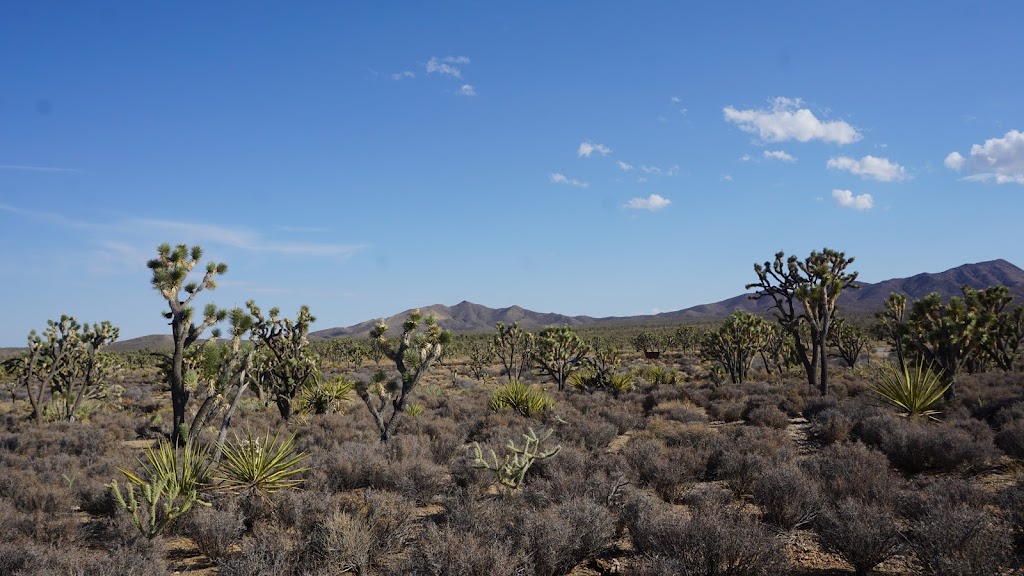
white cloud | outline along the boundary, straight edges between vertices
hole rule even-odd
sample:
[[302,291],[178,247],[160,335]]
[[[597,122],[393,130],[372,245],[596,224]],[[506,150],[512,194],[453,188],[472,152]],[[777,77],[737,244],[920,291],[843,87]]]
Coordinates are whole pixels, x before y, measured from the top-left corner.
[[861,211],[871,209],[874,205],[873,197],[869,194],[854,195],[850,190],[845,190],[833,189],[832,196],[838,205],[842,207]]
[[468,57],[460,56],[455,57],[449,56],[442,59],[435,57],[430,58],[425,65],[427,73],[437,73],[450,76],[457,78],[461,78],[461,69],[456,65],[463,65],[471,63]]
[[285,254],[321,256],[348,256],[363,249],[365,245],[354,245],[284,242],[266,239],[258,232],[248,228],[232,227],[188,222],[170,221],[140,218],[127,221],[126,228],[144,230],[149,235],[161,229],[160,237],[189,238],[190,242],[199,244],[212,243],[255,252],[273,252]]
[[561,184],[581,188],[588,188],[590,183],[570,178],[560,173],[552,173],[550,176],[550,181],[557,184]]
[[634,166],[626,162],[620,160],[616,162],[620,170],[627,172],[634,170]]
[[734,181],[734,180],[733,176],[729,174],[726,174],[721,177],[722,182],[723,181],[730,182]]
[[579,157],[584,157],[588,158],[595,152],[602,156],[608,156],[613,151],[606,146],[601,144],[595,144],[589,141],[585,141],[579,145],[577,153]]
[[657,194],[652,194],[646,198],[637,197],[630,200],[624,207],[628,209],[639,210],[647,210],[652,212],[660,210],[671,204],[670,200]]
[[674,176],[678,174],[679,170],[679,165],[674,165],[667,168],[662,168],[657,166],[645,165],[641,165],[640,169],[643,173],[651,175],[661,175]]
[[673,104],[677,104],[681,103],[682,99],[680,97],[676,96],[672,96],[671,99],[671,101]]
[[860,140],[862,136],[852,125],[840,120],[822,122],[808,108],[799,108],[804,103],[799,99],[779,98],[773,100],[770,109],[738,110],[730,105],[723,109],[724,119],[735,124],[743,131],[757,134],[762,139],[769,142],[779,142],[793,140],[804,142],[819,140],[840,144],[848,144]]
[[826,168],[846,171],[864,178],[887,182],[904,180],[910,177],[905,168],[887,159],[868,155],[858,160],[844,156],[828,159]]
[[752,160],[752,157],[748,154],[743,154],[745,155],[741,156],[739,160],[742,162],[748,162]]
[[409,79],[415,78],[415,73],[408,70],[403,71],[391,74],[391,78],[394,80],[398,80]]
[[476,96],[476,92],[473,86],[469,84],[463,84],[458,91],[458,94],[465,96]]
[[770,151],[766,150],[762,153],[764,157],[770,159],[774,159],[789,163],[796,162],[797,158],[784,151],[780,150]]
[[972,146],[968,158],[955,151],[946,156],[944,163],[946,167],[958,172],[963,171],[970,172],[966,179],[980,181],[993,181],[999,184],[1010,183],[1024,184],[1024,132],[1009,130],[1004,137],[989,139],[982,145],[976,144]]

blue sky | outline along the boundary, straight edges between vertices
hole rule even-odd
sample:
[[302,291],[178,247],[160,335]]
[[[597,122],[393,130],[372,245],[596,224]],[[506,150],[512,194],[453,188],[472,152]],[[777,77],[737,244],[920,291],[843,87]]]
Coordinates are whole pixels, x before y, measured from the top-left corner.
[[863,281],[876,281],[1001,257],[1024,266],[1020,227],[1024,187],[1024,75],[1020,74],[1024,5],[1016,2],[733,2],[696,7],[683,2],[216,2],[39,2],[0,4],[0,276],[8,312],[0,326],[0,346],[22,345],[28,332],[67,312],[86,322],[109,320],[121,327],[123,339],[166,331],[161,297],[150,286],[146,263],[161,242],[201,244],[209,258],[230,265],[217,290],[200,298],[228,308],[251,299],[292,316],[303,303],[319,318],[313,329],[348,325],[418,306],[471,301],[496,308],[517,304],[536,311],[609,316],[674,310],[731,297],[755,278],[751,266],[780,250],[801,255],[826,246],[854,255]]

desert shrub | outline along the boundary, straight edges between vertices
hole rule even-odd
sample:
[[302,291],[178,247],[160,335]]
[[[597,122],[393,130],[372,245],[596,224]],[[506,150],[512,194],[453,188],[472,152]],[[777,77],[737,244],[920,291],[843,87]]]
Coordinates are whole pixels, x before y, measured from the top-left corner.
[[766,523],[786,531],[794,529],[810,522],[818,512],[821,500],[818,487],[813,479],[793,464],[785,463],[770,468],[754,480],[752,488],[754,500],[762,509],[763,519]]
[[647,434],[632,437],[623,454],[639,486],[652,488],[663,499],[668,502],[675,502],[679,496],[681,487],[688,482],[692,482],[702,475],[707,466],[707,456],[699,454],[696,450],[680,447],[666,447],[661,440]]
[[826,549],[838,554],[853,566],[859,576],[868,574],[873,567],[897,554],[901,543],[901,536],[891,507],[880,504],[866,503],[853,498],[846,498],[822,510],[815,522],[815,529],[822,543]]
[[811,437],[824,444],[831,444],[847,441],[857,422],[854,417],[841,408],[837,407],[831,407],[814,413],[809,419]]
[[236,504],[228,499],[221,508],[211,507],[200,507],[185,517],[178,532],[189,537],[200,551],[214,563],[218,563],[227,556],[230,548],[241,539],[242,533],[245,527],[244,517]]
[[252,534],[245,537],[239,550],[230,554],[222,560],[218,567],[218,571],[221,576],[287,576],[299,573],[298,555],[294,540],[284,531],[271,525],[256,527]]
[[911,542],[914,553],[925,574],[948,576],[964,576],[986,574],[998,574],[1012,549],[1009,532],[990,512],[961,505],[938,505],[933,507],[923,516],[911,524]]
[[801,413],[803,417],[810,421],[818,414],[827,410],[836,408],[839,404],[835,397],[827,396],[825,397],[819,396],[807,400]]
[[605,406],[597,411],[597,415],[601,418],[615,426],[620,435],[632,430],[643,430],[646,426],[646,419],[642,405],[638,402],[631,402],[628,396],[616,402],[609,401]]
[[885,456],[879,452],[859,443],[842,443],[825,447],[817,454],[804,463],[810,475],[817,480],[826,498],[831,501],[838,501],[850,497],[866,502],[888,502],[895,499],[899,484],[899,479],[892,471]]
[[786,414],[774,405],[757,405],[744,412],[743,417],[748,423],[753,425],[777,429],[783,429],[787,427],[789,423],[789,419]]
[[1003,517],[1012,530],[1014,541],[1018,549],[1024,548],[1024,485],[1019,483],[999,494],[999,502]]
[[641,495],[635,495],[624,505],[623,516],[634,548],[640,556],[635,574],[656,574],[655,569],[665,574],[687,574],[711,576],[725,575],[744,576],[774,575],[787,572],[787,558],[782,544],[758,524],[731,507],[700,506],[695,508],[690,519],[685,519]]
[[405,560],[404,555],[413,540],[413,504],[397,494],[367,490],[361,502],[354,502],[340,510],[334,510],[308,524],[305,528],[301,550],[301,564],[308,573],[324,573],[329,570],[338,574],[349,572],[365,574],[391,570],[401,565]]
[[757,477],[771,464],[792,459],[794,454],[790,442],[783,433],[773,429],[744,427],[736,429],[718,439],[714,448],[708,457],[705,476],[712,479],[724,480],[737,497],[750,492]]
[[895,467],[909,474],[927,471],[950,472],[960,468],[971,468],[983,465],[993,456],[993,449],[990,433],[978,438],[970,432],[946,423],[923,423],[886,415],[866,418],[855,430],[855,434],[865,443],[876,447],[884,453]]
[[684,423],[705,423],[709,420],[704,410],[687,400],[670,400],[672,401],[658,402],[650,412],[654,415],[669,420]]
[[936,507],[947,507],[964,506],[974,509],[980,509],[987,506],[992,502],[988,494],[976,486],[968,480],[954,477],[921,477],[916,479],[901,493],[897,503],[898,511],[909,520],[919,520]]
[[514,551],[505,543],[487,541],[470,532],[457,531],[449,526],[440,527],[430,523],[414,544],[407,562],[403,568],[403,573],[427,576],[515,576],[526,571],[527,561],[521,551]]
[[996,446],[1007,455],[1019,458],[1024,458],[1024,419],[1015,419],[1003,424],[995,439]]
[[705,409],[713,421],[733,422],[741,420],[745,407],[745,403],[741,401],[735,400],[724,399],[722,400],[714,400],[707,403]]
[[543,576],[554,576],[570,572],[575,565],[595,557],[610,544],[615,534],[616,518],[608,509],[587,499],[572,499],[552,507],[535,510],[527,516],[525,524],[522,528],[534,573]]

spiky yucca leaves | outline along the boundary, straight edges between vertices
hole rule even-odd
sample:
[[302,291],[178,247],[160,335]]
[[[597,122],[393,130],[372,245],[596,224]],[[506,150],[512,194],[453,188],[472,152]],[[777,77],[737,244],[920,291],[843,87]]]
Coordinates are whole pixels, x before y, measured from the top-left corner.
[[652,386],[665,386],[675,384],[678,378],[678,372],[675,368],[658,365],[648,365],[637,370],[637,375]]
[[351,402],[356,383],[342,376],[338,376],[326,382],[318,380],[306,384],[300,397],[300,411],[307,413],[322,414],[341,411],[344,406]]
[[[210,453],[208,448],[193,442],[186,442],[178,452],[170,442],[161,440],[156,449],[148,448],[145,461],[141,461],[144,471],[138,475],[124,468],[117,468],[126,476],[127,482],[123,494],[115,480],[108,484],[118,504],[130,514],[135,525],[147,539],[153,539],[163,531],[167,524],[188,511],[196,504],[208,506],[208,502],[201,498],[201,493],[209,484]],[[139,495],[145,505],[140,507]]]
[[470,464],[475,468],[487,470],[493,472],[500,485],[516,490],[522,486],[526,474],[534,462],[552,457],[560,451],[561,445],[546,451],[540,450],[540,445],[551,436],[552,430],[547,431],[543,436],[538,436],[533,429],[529,428],[528,434],[524,434],[524,445],[520,448],[510,439],[507,445],[508,452],[500,462],[493,449],[489,451],[490,460],[485,459],[478,443],[473,443],[473,454]]
[[518,380],[513,380],[497,388],[494,392],[490,401],[489,406],[493,411],[512,410],[527,418],[541,416],[554,407],[554,402],[551,397],[538,388],[527,385]]
[[282,441],[277,435],[273,436],[254,437],[248,430],[244,439],[238,439],[222,447],[223,461],[216,472],[216,478],[220,483],[218,488],[227,492],[267,497],[274,492],[298,487],[304,481],[296,476],[310,469],[298,465],[310,455],[303,452],[297,452],[294,443],[294,434]]
[[901,369],[893,364],[889,364],[881,370],[878,379],[872,382],[872,389],[879,400],[899,410],[901,415],[915,419],[922,417],[934,419],[939,412],[933,408],[941,401],[950,383],[944,382],[940,374],[918,361]]

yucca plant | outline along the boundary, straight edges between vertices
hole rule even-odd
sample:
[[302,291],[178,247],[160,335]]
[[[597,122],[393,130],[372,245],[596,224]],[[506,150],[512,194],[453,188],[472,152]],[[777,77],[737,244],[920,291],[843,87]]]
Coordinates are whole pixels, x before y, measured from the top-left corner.
[[540,416],[555,406],[552,398],[539,389],[527,385],[518,380],[513,380],[496,388],[489,405],[494,412],[509,409],[513,410],[525,417]]
[[338,376],[326,382],[320,381],[311,382],[305,386],[300,398],[301,412],[317,414],[326,414],[332,412],[338,412],[352,400],[355,386],[354,382],[341,376]]
[[294,476],[310,469],[298,465],[310,455],[303,452],[297,452],[294,443],[294,434],[282,441],[276,436],[255,437],[247,430],[245,439],[240,439],[236,436],[235,443],[222,446],[223,460],[215,475],[220,484],[218,488],[231,493],[257,495],[265,497],[279,490],[297,488],[303,480]]
[[[191,441],[185,443],[179,453],[169,441],[161,441],[155,450],[151,447],[147,449],[146,460],[142,462],[143,472],[138,475],[124,468],[118,467],[128,480],[123,494],[115,480],[108,484],[118,504],[130,514],[135,525],[146,538],[153,539],[161,533],[168,523],[185,513],[196,504],[210,506],[209,502],[201,499],[201,492],[209,485],[210,452],[207,447]],[[140,505],[138,496],[142,497],[144,506]]]
[[919,361],[901,368],[890,363],[881,370],[877,379],[870,384],[876,396],[880,401],[893,407],[900,411],[901,415],[914,419],[922,417],[933,419],[940,412],[933,408],[940,402],[951,383],[942,381],[941,372],[936,372]]

